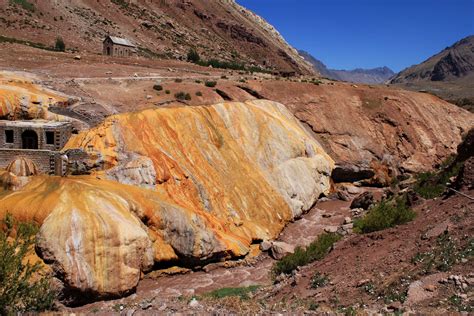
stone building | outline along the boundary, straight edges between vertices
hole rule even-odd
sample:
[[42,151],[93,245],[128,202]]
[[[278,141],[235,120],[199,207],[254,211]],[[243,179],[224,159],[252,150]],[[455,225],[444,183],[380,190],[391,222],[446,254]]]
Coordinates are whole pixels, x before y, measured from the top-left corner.
[[1,121],[0,122],[0,168],[4,169],[8,166],[10,162],[20,157],[27,158],[34,162],[42,173],[62,175],[63,171],[61,156],[60,152],[70,137],[72,132],[72,124],[68,122],[61,122],[41,120],[19,121]]
[[103,42],[103,55],[119,57],[130,57],[136,53],[136,46],[126,39],[111,36],[107,36]]

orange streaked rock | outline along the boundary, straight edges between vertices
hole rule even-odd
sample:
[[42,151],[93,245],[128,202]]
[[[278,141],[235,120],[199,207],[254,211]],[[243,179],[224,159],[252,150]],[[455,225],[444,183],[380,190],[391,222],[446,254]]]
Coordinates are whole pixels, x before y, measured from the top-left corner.
[[21,220],[35,221],[42,224],[38,244],[42,257],[50,262],[69,288],[102,296],[119,295],[135,287],[141,272],[150,268],[153,263],[179,259],[197,263],[216,258],[238,257],[249,253],[253,241],[274,239],[288,222],[310,208],[322,193],[328,193],[330,186],[329,176],[334,162],[282,104],[260,100],[243,103],[225,103],[204,107],[186,107],[155,109],[113,116],[97,127],[74,136],[66,146],[67,149],[80,148],[90,153],[91,159],[103,162],[104,170],[98,170],[90,176],[82,176],[62,178],[41,176],[33,177],[27,185],[13,193],[6,191],[0,193],[0,216],[8,210]]

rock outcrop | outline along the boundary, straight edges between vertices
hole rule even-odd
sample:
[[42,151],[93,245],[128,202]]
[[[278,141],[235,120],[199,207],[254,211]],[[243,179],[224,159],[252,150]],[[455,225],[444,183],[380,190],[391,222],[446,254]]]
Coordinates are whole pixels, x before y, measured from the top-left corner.
[[[455,152],[463,133],[467,132],[474,124],[474,115],[432,95],[378,86],[354,86],[349,84],[326,82],[316,85],[308,83],[280,82],[250,82],[249,87],[261,94],[287,105],[292,112],[310,129],[329,155],[336,161],[338,168],[335,173],[340,181],[351,178],[357,181],[365,178],[373,173],[376,177],[374,185],[379,186],[388,182],[399,172],[417,172],[431,169]],[[350,170],[351,174],[340,174],[342,170]]]
[[185,107],[150,110],[113,116],[97,127],[74,136],[67,145],[67,149],[83,149],[89,153],[90,166],[101,166],[90,175],[62,177],[33,176],[28,184],[16,192],[0,191],[0,217],[8,211],[21,220],[33,221],[42,224],[37,247],[42,258],[51,265],[68,290],[83,293],[82,298],[117,296],[132,290],[136,286],[142,272],[147,271],[155,263],[177,260],[188,265],[202,264],[213,259],[239,257],[248,254],[252,242],[275,239],[286,223],[311,208],[320,195],[328,193],[333,162],[320,146],[282,104],[268,101],[251,101],[244,103],[226,103],[205,107]]
[[0,119],[16,120],[29,119],[39,119],[66,120],[65,117],[48,112],[48,106],[67,102],[67,97],[57,92],[48,89],[39,85],[35,84],[33,78],[29,78],[26,73],[19,74],[11,72],[2,71],[0,74]]

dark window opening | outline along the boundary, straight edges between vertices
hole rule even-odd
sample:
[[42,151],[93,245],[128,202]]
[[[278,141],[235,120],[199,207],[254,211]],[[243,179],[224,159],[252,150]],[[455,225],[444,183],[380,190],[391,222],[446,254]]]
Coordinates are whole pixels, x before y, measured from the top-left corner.
[[25,149],[38,149],[38,138],[37,133],[31,130],[26,130],[26,131],[22,133],[22,148]]
[[50,145],[54,144],[54,134],[55,136],[54,132],[47,131],[46,134],[46,142],[49,146]]
[[8,143],[14,143],[14,131],[12,130],[5,130],[5,142]]

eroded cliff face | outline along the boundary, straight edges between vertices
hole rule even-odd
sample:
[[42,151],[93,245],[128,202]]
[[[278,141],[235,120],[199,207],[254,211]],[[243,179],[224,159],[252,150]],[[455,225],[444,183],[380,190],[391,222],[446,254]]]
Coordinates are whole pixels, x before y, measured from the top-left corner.
[[72,176],[64,178],[40,176],[32,177],[27,185],[14,192],[6,190],[0,193],[0,217],[9,211],[21,220],[35,221],[41,224],[38,246],[41,256],[50,263],[69,289],[101,296],[119,295],[132,289],[137,285],[141,272],[150,269],[153,263],[177,260],[190,264],[197,264],[210,259],[238,257],[248,254],[252,242],[276,237],[287,222],[297,217],[310,208],[321,194],[328,193],[333,162],[320,146],[282,104],[268,101],[251,101],[244,103],[224,103],[206,107],[186,107],[159,109],[113,116],[97,127],[75,136],[67,145],[67,149],[83,149],[89,153],[91,163],[105,168],[87,176]]
[[[363,169],[369,169],[376,173],[382,168],[390,168],[392,177],[398,170],[417,172],[429,170],[455,152],[463,134],[467,132],[474,124],[474,115],[431,94],[413,92],[379,86],[352,85],[343,83],[323,83],[319,85],[303,83],[265,81],[263,82],[253,82],[249,85],[260,94],[285,104],[296,117],[313,131],[315,136],[327,152],[340,165],[348,164],[359,166]],[[382,183],[388,185],[387,180]]]

